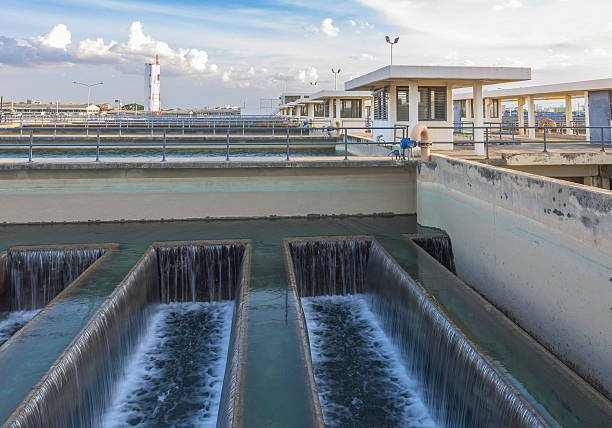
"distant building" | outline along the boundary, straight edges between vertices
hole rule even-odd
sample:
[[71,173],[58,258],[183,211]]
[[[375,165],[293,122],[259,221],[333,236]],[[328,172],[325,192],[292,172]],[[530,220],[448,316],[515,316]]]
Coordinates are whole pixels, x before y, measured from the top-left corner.
[[155,64],[145,64],[145,92],[146,102],[145,107],[147,111],[158,113],[161,113],[160,81],[160,65],[158,59],[158,55],[155,56]]

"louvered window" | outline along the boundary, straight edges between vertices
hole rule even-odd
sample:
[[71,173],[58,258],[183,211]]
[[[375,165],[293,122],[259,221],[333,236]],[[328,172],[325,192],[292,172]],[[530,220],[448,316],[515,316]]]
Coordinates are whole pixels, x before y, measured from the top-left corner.
[[409,89],[406,87],[397,87],[397,121],[409,121]]
[[314,105],[314,116],[317,117],[326,117],[329,111],[329,104],[330,103],[327,102],[323,103],[319,103]]
[[341,118],[361,118],[362,104],[362,100],[350,99],[341,99]]
[[374,107],[374,120],[388,120],[388,109],[389,93],[388,88],[383,88],[378,90],[373,93]]
[[[447,103],[446,92],[446,87],[419,87],[418,90],[419,93],[418,116],[418,121],[442,121],[446,120],[446,107]],[[407,87],[397,87],[397,121],[409,121],[409,91]]]
[[492,99],[490,100],[489,101],[489,117],[492,118],[499,118],[499,100],[497,99]]

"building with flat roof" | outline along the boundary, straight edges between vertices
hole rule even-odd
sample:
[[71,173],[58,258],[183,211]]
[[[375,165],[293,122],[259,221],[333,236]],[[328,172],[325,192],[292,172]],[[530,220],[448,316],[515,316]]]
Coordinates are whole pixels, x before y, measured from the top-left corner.
[[[410,133],[418,123],[422,123],[429,127],[435,127],[429,131],[435,148],[441,150],[453,148],[453,105],[452,89],[472,87],[474,91],[475,116],[474,120],[476,128],[484,126],[483,103],[482,90],[485,85],[527,80],[531,79],[531,68],[514,67],[427,66],[390,65],[345,82],[345,89],[351,91],[370,91],[373,96],[373,127],[407,126]],[[484,154],[484,129],[475,129],[475,145],[477,154]],[[373,135],[382,135],[385,141],[393,141],[396,137],[393,129],[374,130]]]
[[[593,143],[601,144],[602,134],[602,128],[604,141],[610,141],[611,107],[612,78],[581,81],[500,89],[488,89],[483,92],[483,97],[486,105],[496,105],[500,106],[502,102],[517,102],[518,125],[521,131],[524,125],[524,114],[525,102],[528,107],[528,132],[529,138],[535,138],[536,129],[535,116],[535,101],[559,99],[565,102],[566,127],[571,127],[573,119],[572,114],[572,100],[576,98],[584,99],[587,140]],[[454,93],[453,97],[455,104],[455,121],[462,110],[467,117],[472,117],[471,112],[474,97],[472,91]],[[603,127],[593,131],[591,127]],[[459,104],[465,102],[465,109]]]

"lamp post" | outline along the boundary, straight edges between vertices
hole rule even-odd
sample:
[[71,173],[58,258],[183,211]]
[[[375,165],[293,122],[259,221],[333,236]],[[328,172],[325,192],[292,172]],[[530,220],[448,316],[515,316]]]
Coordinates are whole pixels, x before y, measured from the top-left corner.
[[334,75],[334,90],[337,90],[337,75],[340,73],[341,69],[340,71],[339,67],[337,71],[332,68],[331,71]]
[[312,82],[311,80],[310,85],[312,86],[316,86],[318,83],[318,81],[317,81]]
[[393,63],[393,46],[399,42],[399,37],[396,37],[393,42],[391,40],[389,36],[385,36],[386,42],[390,44],[390,65],[394,64]]
[[[87,108],[89,108],[90,102],[90,100],[91,88],[95,86],[104,84],[104,82],[100,82],[91,84],[81,83],[82,82],[73,81],[73,84],[80,85],[84,86],[88,88],[88,95]],[[87,110],[86,108],[86,112],[87,114]]]

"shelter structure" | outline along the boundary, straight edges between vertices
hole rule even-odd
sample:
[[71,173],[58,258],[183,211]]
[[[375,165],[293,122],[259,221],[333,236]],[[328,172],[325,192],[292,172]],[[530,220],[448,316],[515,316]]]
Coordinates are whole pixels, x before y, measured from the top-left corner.
[[453,105],[452,89],[473,87],[475,119],[475,148],[477,154],[484,154],[483,86],[502,83],[529,80],[531,76],[531,68],[508,67],[427,66],[411,65],[390,65],[345,82],[345,89],[349,91],[371,91],[373,98],[373,136],[381,135],[385,141],[393,141],[402,136],[393,129],[381,129],[396,127],[407,128],[410,133],[420,122],[429,127],[434,149],[441,150],[453,150]]
[[[527,123],[528,129],[527,133],[529,138],[536,138],[535,100],[548,100],[559,99],[565,101],[565,126],[571,127],[573,119],[572,114],[572,100],[576,98],[583,98],[585,109],[585,121],[587,141],[601,145],[602,129],[604,141],[609,142],[611,138],[610,128],[611,124],[612,78],[542,85],[502,89],[493,89],[485,90],[482,96],[486,104],[501,106],[501,102],[517,102],[518,127],[522,130],[524,126],[524,111],[526,103],[528,112]],[[475,104],[473,92],[454,93],[455,106],[454,111],[456,120],[459,116],[460,112],[464,110],[467,117],[472,117],[470,110],[471,106]],[[461,108],[460,102],[465,101],[466,109]],[[591,127],[602,127],[597,129]]]

